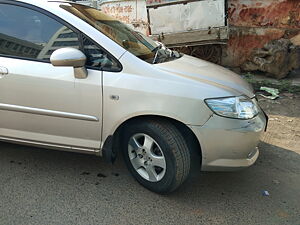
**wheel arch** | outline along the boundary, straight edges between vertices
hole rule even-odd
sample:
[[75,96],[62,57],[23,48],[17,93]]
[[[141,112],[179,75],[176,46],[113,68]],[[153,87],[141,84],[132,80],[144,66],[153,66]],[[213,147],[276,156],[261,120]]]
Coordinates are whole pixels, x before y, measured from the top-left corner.
[[109,162],[114,162],[119,152],[120,147],[119,143],[121,142],[122,133],[127,126],[132,123],[137,123],[140,121],[151,120],[149,119],[162,120],[167,121],[174,125],[182,135],[186,142],[190,151],[192,160],[194,158],[200,159],[194,161],[196,162],[198,161],[201,167],[202,156],[201,145],[193,131],[186,125],[182,122],[173,118],[157,115],[140,115],[128,119],[122,122],[116,129],[114,133],[106,138],[102,151],[104,158]]

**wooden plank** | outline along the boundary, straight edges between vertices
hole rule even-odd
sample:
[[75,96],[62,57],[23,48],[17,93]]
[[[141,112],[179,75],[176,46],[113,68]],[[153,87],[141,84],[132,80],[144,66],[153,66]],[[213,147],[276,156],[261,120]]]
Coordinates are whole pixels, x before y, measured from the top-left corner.
[[156,8],[170,5],[181,4],[186,4],[191,2],[200,1],[205,1],[203,0],[174,0],[162,1],[158,1],[160,2],[150,0],[146,0],[147,9],[148,8]]
[[202,30],[186,32],[176,33],[167,34],[153,35],[152,37],[163,43],[168,46],[178,46],[191,45],[195,45],[195,43],[208,42],[220,42],[228,39],[228,31],[227,27],[224,27],[220,28],[213,28],[206,30]]

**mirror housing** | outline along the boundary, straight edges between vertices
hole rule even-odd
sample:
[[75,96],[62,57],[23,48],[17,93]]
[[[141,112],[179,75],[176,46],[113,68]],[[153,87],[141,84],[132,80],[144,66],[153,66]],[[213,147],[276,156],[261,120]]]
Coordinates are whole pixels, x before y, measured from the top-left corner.
[[86,59],[87,59],[85,55],[80,50],[73,48],[68,47],[66,48],[62,48],[55,50],[52,54],[50,58],[50,61],[53,66],[58,66],[73,67],[74,69],[74,74],[75,78],[79,79],[83,79],[87,78],[88,73],[85,67]]

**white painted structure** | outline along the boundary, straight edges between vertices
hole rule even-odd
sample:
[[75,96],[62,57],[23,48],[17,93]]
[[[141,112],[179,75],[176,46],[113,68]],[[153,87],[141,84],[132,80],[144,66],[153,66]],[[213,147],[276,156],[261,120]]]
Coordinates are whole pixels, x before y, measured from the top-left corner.
[[203,29],[209,29],[209,27],[221,27],[225,26],[225,7],[224,0],[206,0],[204,1],[196,1],[185,4],[177,4],[162,6],[155,8],[153,7],[149,8],[149,14],[151,23],[151,30],[152,34],[169,33],[192,31]]
[[228,39],[228,35],[226,13],[225,0],[98,0],[97,3],[93,0],[87,1],[76,1],[96,6],[104,12],[112,16],[125,23],[136,30],[145,34],[150,35],[169,46],[177,47],[184,46],[194,46],[205,43],[211,43],[215,44],[222,43]]

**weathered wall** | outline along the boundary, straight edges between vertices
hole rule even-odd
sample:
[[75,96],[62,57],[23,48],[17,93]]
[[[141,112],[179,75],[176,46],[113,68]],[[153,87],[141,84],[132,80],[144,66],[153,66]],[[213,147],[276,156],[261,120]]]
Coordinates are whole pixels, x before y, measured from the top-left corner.
[[233,67],[238,67],[242,65],[256,48],[261,48],[266,44],[273,40],[284,38],[289,39],[299,34],[300,34],[300,0],[228,0],[228,20],[230,28],[230,36],[227,48],[224,55],[222,64]]
[[300,28],[300,0],[229,0],[229,20],[230,24],[235,26],[254,27],[262,27],[285,28]]

